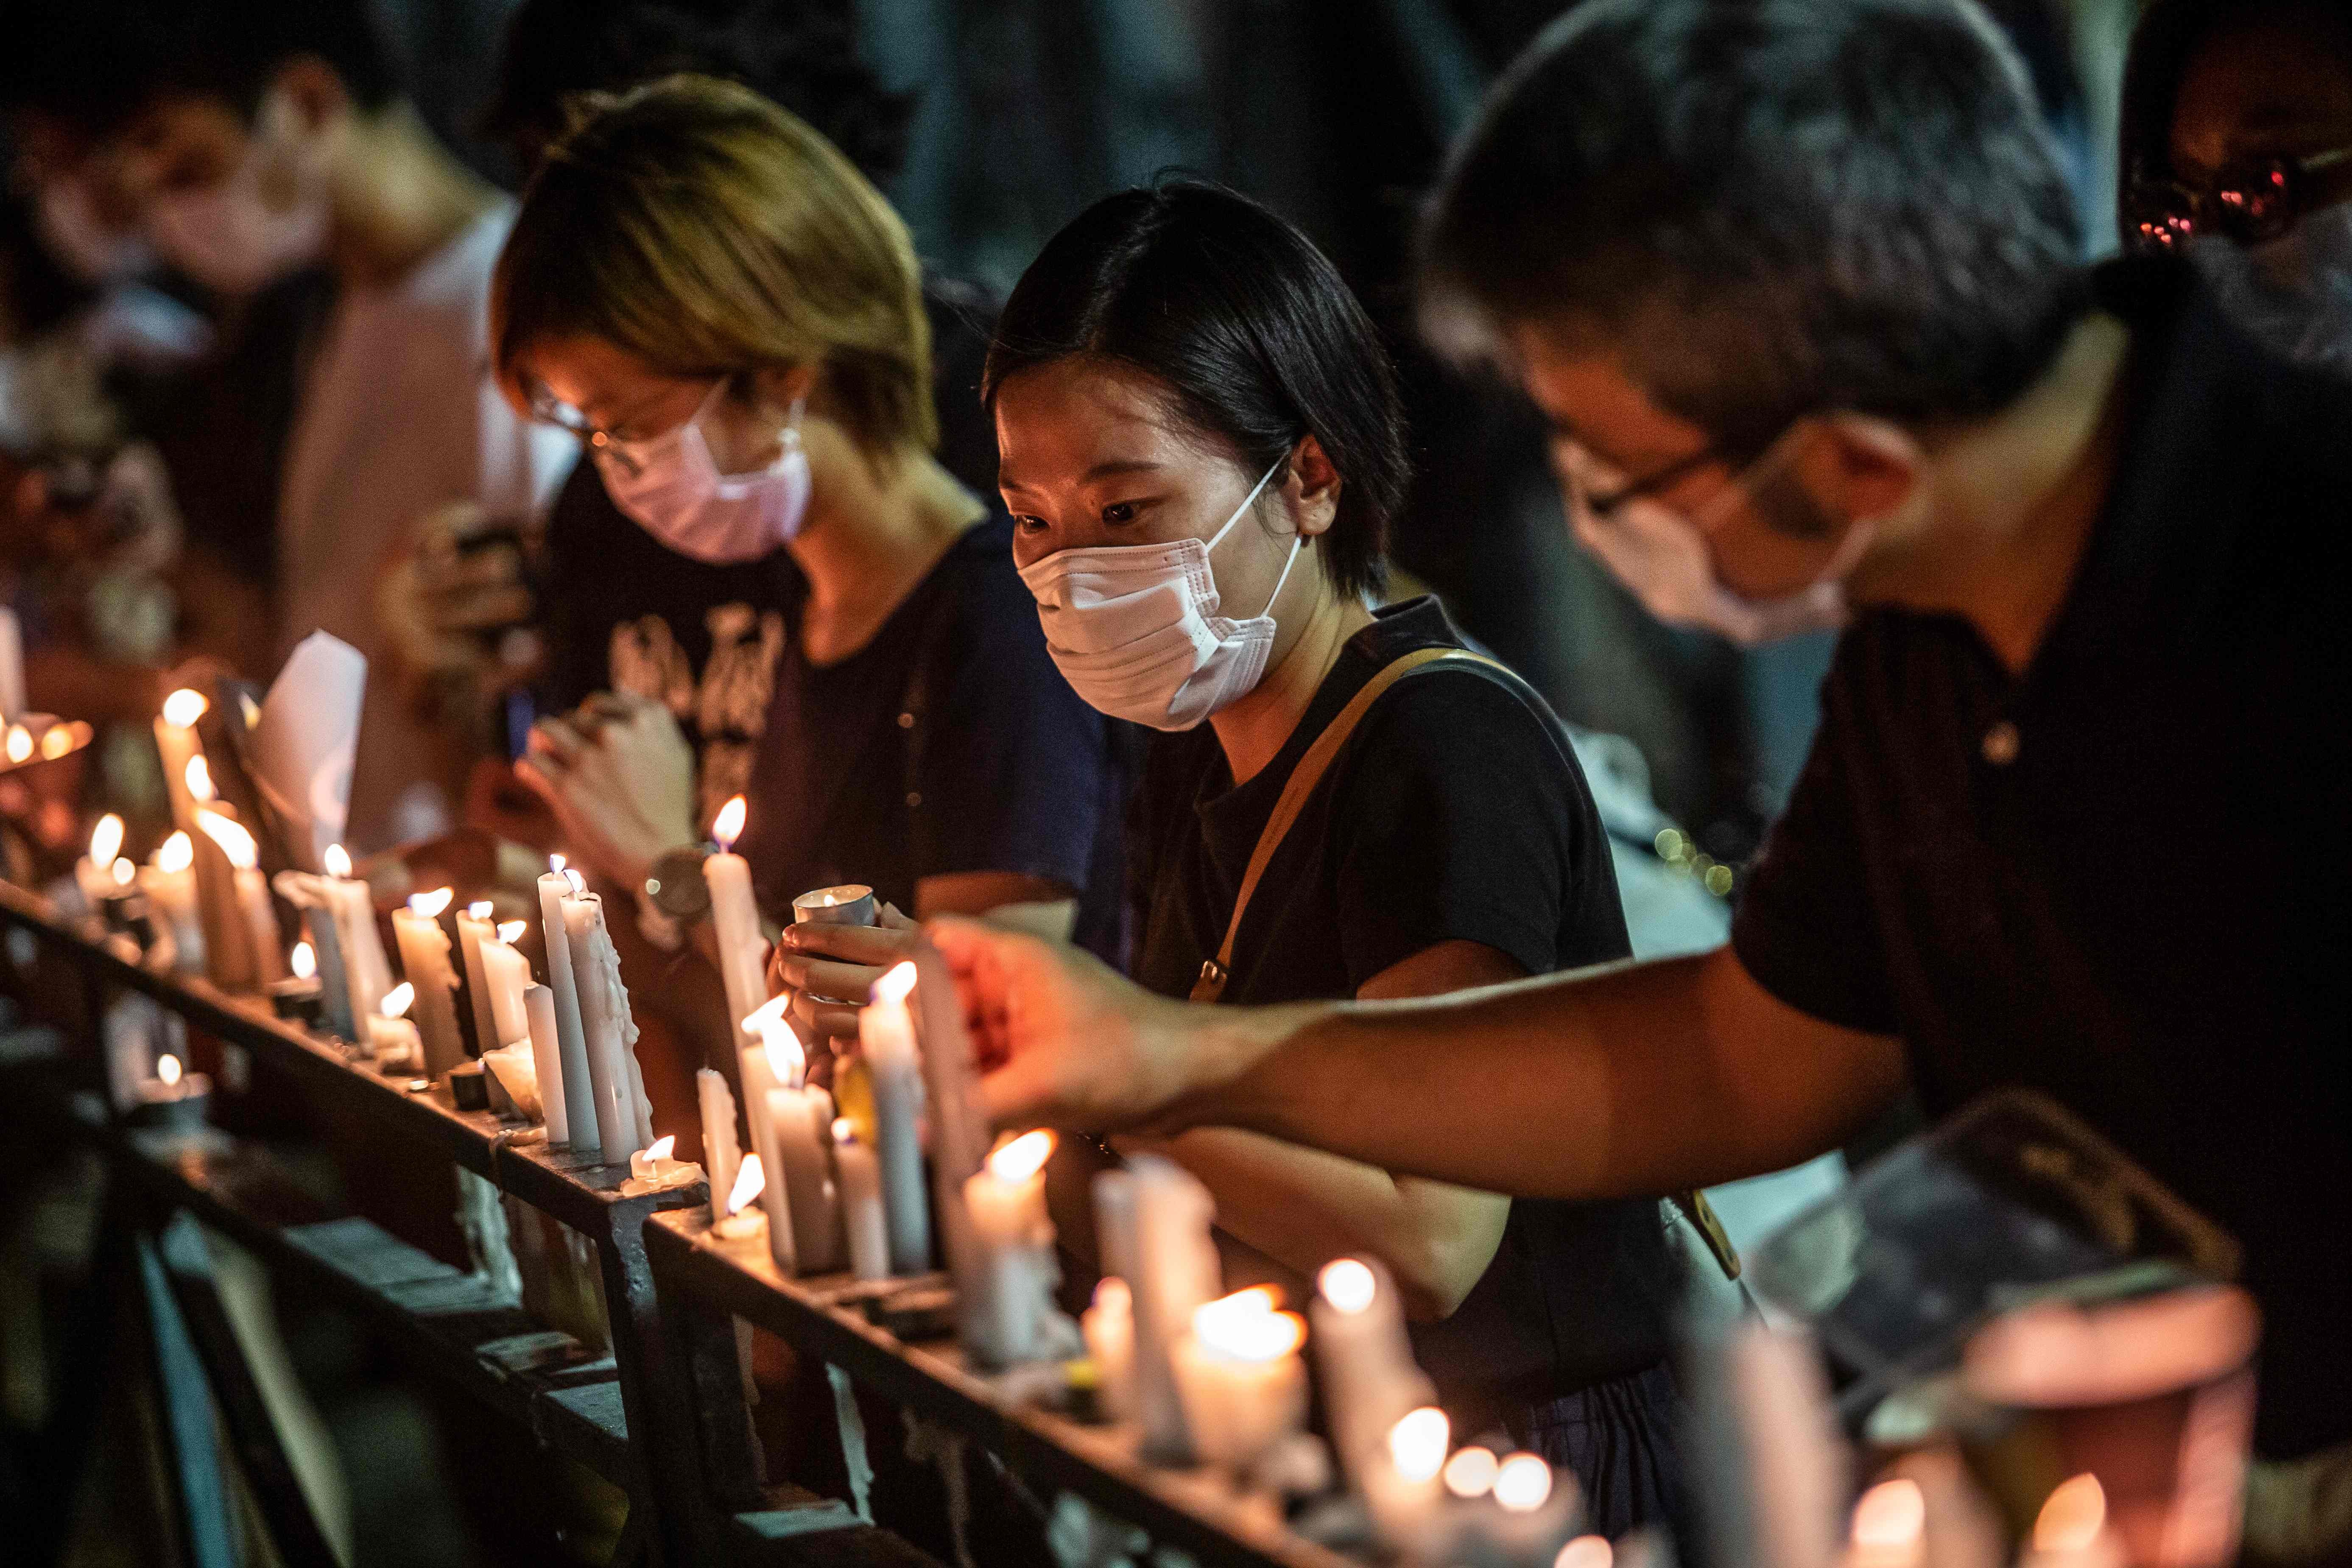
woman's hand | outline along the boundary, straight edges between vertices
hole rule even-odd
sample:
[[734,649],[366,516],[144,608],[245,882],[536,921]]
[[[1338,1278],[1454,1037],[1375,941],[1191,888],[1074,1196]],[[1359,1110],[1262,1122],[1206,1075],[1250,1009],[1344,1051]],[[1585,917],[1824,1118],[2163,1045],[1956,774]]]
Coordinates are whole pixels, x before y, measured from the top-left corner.
[[910,956],[919,927],[894,906],[884,902],[877,927],[800,921],[784,929],[771,954],[768,975],[772,991],[790,991],[794,997],[790,1016],[805,1037],[828,1041],[856,1037],[857,1012],[875,981],[889,968]]
[[661,702],[631,695],[605,693],[593,698],[569,716],[543,720],[532,730],[526,755],[517,764],[516,774],[548,801],[577,858],[600,876],[632,889],[642,887],[655,860],[664,853],[696,844],[693,754],[668,708]]

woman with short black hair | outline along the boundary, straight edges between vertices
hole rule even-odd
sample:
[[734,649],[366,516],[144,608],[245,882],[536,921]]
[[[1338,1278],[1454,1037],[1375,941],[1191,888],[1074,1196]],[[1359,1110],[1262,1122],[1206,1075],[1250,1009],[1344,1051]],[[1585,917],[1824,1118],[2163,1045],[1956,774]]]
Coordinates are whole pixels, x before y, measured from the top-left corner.
[[[1378,334],[1326,257],[1271,211],[1223,189],[1181,181],[1108,197],[1057,235],[1023,279],[1003,314],[982,386],[996,422],[1017,564],[1037,602],[1050,655],[1077,692],[1100,710],[1159,729],[1129,824],[1141,982],[1162,993],[1243,1003],[1430,994],[1628,955],[1606,838],[1559,722],[1533,691],[1502,667],[1472,655],[1433,599],[1372,608],[1408,468],[1392,374]],[[1221,1226],[1246,1261],[1297,1286],[1334,1256],[1370,1255],[1396,1276],[1423,1360],[1461,1431],[1497,1427],[1580,1475],[1598,1528],[1615,1533],[1664,1512],[1673,1486],[1671,1382],[1663,1362],[1670,1275],[1656,1205],[1525,1203],[1391,1173],[1244,1131],[1208,1128],[1148,1145],[1190,1168],[1213,1193]]]

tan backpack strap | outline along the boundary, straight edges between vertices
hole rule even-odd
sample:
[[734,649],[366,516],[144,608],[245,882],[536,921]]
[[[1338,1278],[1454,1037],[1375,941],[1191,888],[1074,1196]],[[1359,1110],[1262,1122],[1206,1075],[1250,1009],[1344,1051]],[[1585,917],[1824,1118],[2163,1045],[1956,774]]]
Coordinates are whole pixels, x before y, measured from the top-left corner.
[[1297,763],[1259,837],[1246,869],[1217,956],[1205,962],[1189,996],[1195,1002],[1219,1001],[1227,982],[1238,933],[1252,896],[1273,857],[1341,748],[1370,709],[1396,682],[1415,670],[1438,661],[1472,662],[1505,668],[1497,661],[1459,648],[1426,647],[1401,656],[1374,675],[1330,722]]

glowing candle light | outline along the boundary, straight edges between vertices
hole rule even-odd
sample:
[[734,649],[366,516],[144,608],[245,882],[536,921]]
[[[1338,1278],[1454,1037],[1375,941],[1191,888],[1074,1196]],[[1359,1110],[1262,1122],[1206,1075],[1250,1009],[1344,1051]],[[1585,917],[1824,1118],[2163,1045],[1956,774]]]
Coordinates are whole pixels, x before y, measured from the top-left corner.
[[140,886],[162,918],[162,925],[169,933],[173,946],[172,968],[184,975],[201,972],[205,963],[205,942],[194,865],[194,847],[188,832],[175,831],[168,837],[139,875]]
[[1008,1140],[988,1156],[980,1171],[963,1182],[961,1192],[973,1248],[970,1279],[958,1278],[960,1321],[965,1350],[982,1366],[1006,1367],[1043,1359],[1048,1354],[1054,1289],[1059,1279],[1053,1253],[1054,1232],[1045,1203],[1044,1169],[1055,1145],[1053,1132],[1039,1130]]
[[364,1017],[369,1047],[383,1071],[415,1071],[423,1062],[422,1037],[415,1022],[406,1016],[415,1000],[415,987],[405,981],[391,986],[381,999],[379,1011]]
[[1607,1538],[1595,1534],[1578,1536],[1563,1545],[1554,1560],[1553,1568],[1613,1568],[1613,1549]]
[[629,1159],[632,1179],[665,1183],[680,1179],[692,1169],[689,1163],[672,1158],[675,1142],[674,1135],[666,1135],[655,1140],[646,1148],[633,1152]]
[[[765,973],[769,945],[762,930],[747,860],[731,851],[747,821],[747,801],[738,794],[719,810],[710,831],[718,851],[705,858],[703,868],[730,1016],[742,1021],[769,1000]],[[751,1043],[750,1037],[739,1034],[737,1048]]]
[[1500,1460],[1491,1449],[1474,1445],[1458,1450],[1445,1462],[1441,1477],[1447,1491],[1457,1499],[1473,1500],[1484,1496],[1494,1489],[1500,1468]]
[[89,858],[94,864],[110,867],[119,857],[124,836],[124,824],[118,815],[110,812],[102,816],[93,828],[89,847]]
[[1424,1483],[1436,1479],[1445,1461],[1450,1442],[1450,1423],[1443,1411],[1433,1406],[1410,1411],[1393,1425],[1386,1441],[1391,1464],[1396,1474],[1409,1482]]
[[248,829],[218,811],[206,807],[197,810],[197,825],[222,850],[233,869],[232,889],[252,950],[259,983],[266,986],[286,978],[280,934],[266,879],[258,868],[257,845]]
[[1538,1456],[1520,1452],[1502,1461],[1493,1479],[1492,1489],[1496,1500],[1507,1512],[1528,1513],[1541,1508],[1552,1494],[1553,1478],[1550,1466]]
[[[783,1015],[783,998],[778,998],[752,1016],[767,1058],[764,1143],[758,1150],[772,1175],[770,1185],[771,1250],[780,1268],[805,1274],[821,1273],[838,1267],[839,1214],[830,1173],[829,1149],[835,1110],[830,1094],[821,1087],[805,1084],[806,1053]],[[778,1239],[778,1227],[785,1229],[788,1240]]]
[[859,1043],[874,1098],[877,1152],[889,1237],[890,1268],[898,1275],[919,1273],[929,1266],[929,1215],[918,1122],[921,1096],[921,1070],[908,1000],[916,982],[913,963],[900,963],[873,983],[869,1003],[858,1015]]
[[72,725],[58,724],[46,731],[41,737],[40,752],[46,760],[54,760],[64,757],[73,750],[75,742],[75,732]]
[[308,940],[298,942],[293,948],[289,963],[292,977],[308,981],[317,975],[317,964],[313,946]]
[[181,1081],[184,1070],[180,1060],[175,1055],[164,1054],[159,1059],[157,1068],[157,1078],[167,1089],[175,1086]]
[[181,729],[193,728],[209,709],[209,702],[200,692],[184,688],[175,690],[167,696],[161,708],[164,721]]
[[1345,1472],[1360,1486],[1363,1468],[1379,1458],[1381,1446],[1401,1415],[1434,1401],[1434,1388],[1413,1360],[1400,1295],[1384,1269],[1366,1259],[1343,1258],[1328,1264],[1318,1274],[1317,1298],[1308,1307],[1316,1361],[1328,1408],[1334,1446]]
[[79,859],[74,866],[74,880],[90,914],[100,913],[104,900],[116,889],[111,868],[119,856],[124,835],[124,824],[119,816],[110,812],[101,816],[92,829],[86,856]]
[[35,741],[29,730],[20,725],[10,725],[6,731],[5,750],[7,761],[13,765],[23,763],[32,756],[35,749]]
[[184,782],[191,796],[199,803],[213,802],[217,796],[211,776],[207,759],[200,754],[189,758],[184,773]]
[[1277,1310],[1277,1297],[1261,1286],[1204,1303],[1193,1312],[1192,1333],[1177,1343],[1174,1363],[1178,1387],[1193,1440],[1202,1458],[1244,1468],[1304,1424],[1307,1405],[1306,1373],[1297,1353],[1306,1338],[1306,1323],[1297,1315]]
[[136,879],[138,868],[127,857],[118,857],[113,863],[110,873],[112,879],[118,888],[127,888]]
[[410,897],[406,908],[394,910],[392,920],[406,982],[414,988],[413,1019],[422,1041],[422,1070],[426,1077],[437,1078],[466,1059],[455,1006],[456,977],[452,968],[449,939],[437,921],[454,900],[454,889],[444,888]]

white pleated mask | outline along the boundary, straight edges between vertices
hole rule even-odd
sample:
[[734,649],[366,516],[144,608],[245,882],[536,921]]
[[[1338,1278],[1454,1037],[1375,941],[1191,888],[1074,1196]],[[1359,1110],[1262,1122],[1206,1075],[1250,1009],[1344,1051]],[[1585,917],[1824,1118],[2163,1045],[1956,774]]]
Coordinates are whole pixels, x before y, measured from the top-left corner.
[[1090,705],[1108,715],[1167,731],[1190,729],[1254,689],[1265,672],[1277,625],[1270,614],[1302,543],[1296,532],[1280,577],[1259,616],[1239,620],[1224,617],[1209,558],[1285,464],[1277,460],[1213,537],[1157,544],[1083,547],[1061,551],[1022,570],[1021,576],[1037,601],[1049,653],[1065,678]]

